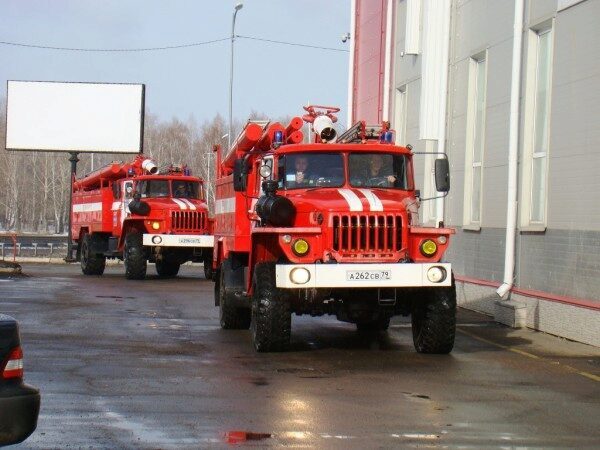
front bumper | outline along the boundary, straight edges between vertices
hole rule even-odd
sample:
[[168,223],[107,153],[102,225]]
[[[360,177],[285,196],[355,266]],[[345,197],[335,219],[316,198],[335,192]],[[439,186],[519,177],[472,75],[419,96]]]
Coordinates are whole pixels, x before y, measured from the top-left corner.
[[161,234],[153,234],[145,233],[143,236],[143,246],[162,247],[185,247],[194,248],[198,247],[209,248],[214,248],[214,236],[206,235],[183,235]]
[[8,390],[1,388],[0,397],[0,446],[15,444],[21,442],[31,435],[36,428],[40,406],[40,395],[38,390],[27,385],[23,385],[16,388]]
[[[389,264],[276,264],[276,287],[281,288],[293,289],[304,288],[377,288],[400,287],[434,287],[451,286],[451,263],[391,263]],[[292,271],[299,268],[307,270],[309,275],[307,283],[301,284],[294,283],[291,278]],[[445,273],[445,278],[439,282],[433,282],[428,279],[428,270],[433,267],[440,267]]]

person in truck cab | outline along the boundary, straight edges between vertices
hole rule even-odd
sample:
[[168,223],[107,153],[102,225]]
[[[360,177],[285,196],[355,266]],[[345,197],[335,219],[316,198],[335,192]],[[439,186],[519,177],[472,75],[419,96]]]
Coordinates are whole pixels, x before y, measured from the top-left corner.
[[286,178],[288,182],[296,187],[307,186],[311,185],[313,181],[308,171],[309,166],[309,162],[307,156],[300,155],[295,158],[294,165],[294,172],[288,174]]
[[383,155],[376,155],[371,155],[369,162],[369,166],[367,170],[367,177],[366,184],[370,186],[374,186],[375,185],[385,187],[389,187],[393,186],[394,182],[396,181],[396,177],[389,172],[384,166],[384,160]]
[[372,154],[368,155],[351,155],[351,164],[350,177],[352,186],[375,187],[395,187],[397,177],[394,173],[394,169],[396,165],[391,155]]
[[177,183],[175,186],[174,193],[174,197],[177,198],[186,198],[190,197],[190,196],[186,188],[185,183]]

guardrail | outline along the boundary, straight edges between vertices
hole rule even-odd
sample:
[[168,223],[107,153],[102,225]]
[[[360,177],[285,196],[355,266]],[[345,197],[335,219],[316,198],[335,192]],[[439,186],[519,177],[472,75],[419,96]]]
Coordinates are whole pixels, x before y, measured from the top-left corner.
[[66,236],[46,236],[26,235],[4,234],[0,236],[0,257],[2,260],[11,259],[15,261],[17,257],[33,257],[56,258],[66,257],[67,251],[67,240]]

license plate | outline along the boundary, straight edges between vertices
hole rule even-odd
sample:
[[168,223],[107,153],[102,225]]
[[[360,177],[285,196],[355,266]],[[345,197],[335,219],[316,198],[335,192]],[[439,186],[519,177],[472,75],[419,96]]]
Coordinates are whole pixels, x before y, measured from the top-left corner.
[[387,280],[391,280],[391,271],[387,270],[347,270],[346,273],[346,281],[368,281]]

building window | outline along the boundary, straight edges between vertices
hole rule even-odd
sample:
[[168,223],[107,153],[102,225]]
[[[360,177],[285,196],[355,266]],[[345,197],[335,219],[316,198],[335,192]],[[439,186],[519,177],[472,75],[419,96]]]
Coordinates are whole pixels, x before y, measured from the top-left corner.
[[487,62],[486,54],[484,53],[470,58],[469,65],[469,78],[467,116],[466,143],[465,166],[464,207],[464,214],[463,221],[464,227],[478,229],[481,223],[482,188],[483,178],[483,163],[485,143],[485,114],[486,106]]
[[396,144],[404,146],[407,144],[406,139],[406,87],[405,85],[395,89],[394,110],[394,119],[393,128],[396,133]]
[[550,103],[552,64],[553,31],[551,26],[544,28],[530,31],[528,57],[525,116],[522,201],[523,205],[521,223],[522,227],[546,228],[547,182],[549,145]]

